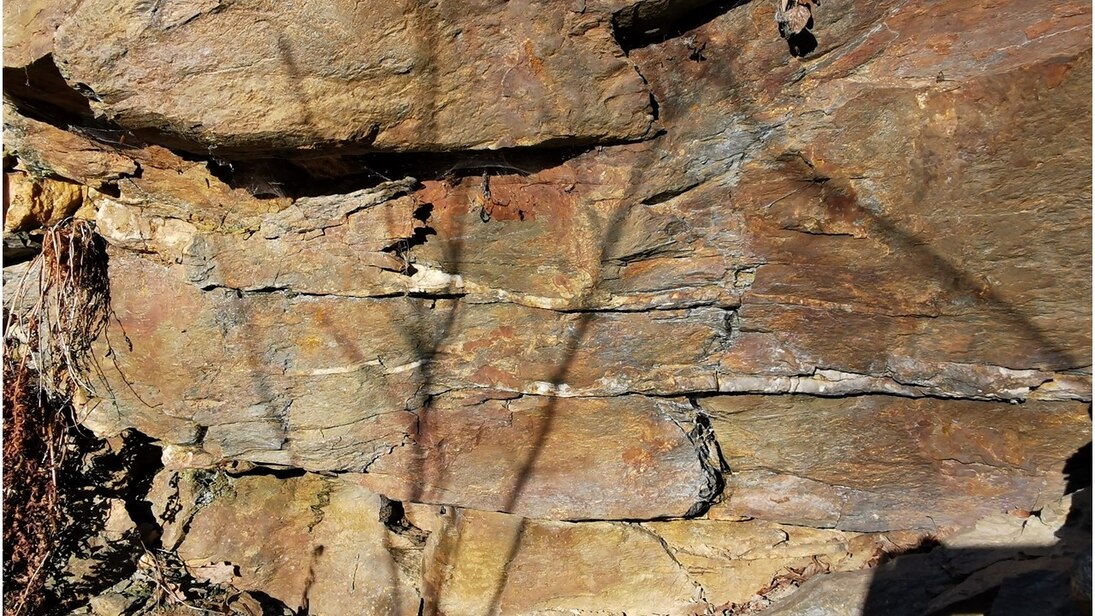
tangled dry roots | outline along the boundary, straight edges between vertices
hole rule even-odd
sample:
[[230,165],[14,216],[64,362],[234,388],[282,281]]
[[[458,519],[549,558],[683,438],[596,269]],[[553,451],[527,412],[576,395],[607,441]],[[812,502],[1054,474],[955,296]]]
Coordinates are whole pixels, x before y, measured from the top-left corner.
[[[109,288],[105,247],[90,222],[69,219],[46,231],[41,252],[15,291],[9,305],[13,308],[4,333],[3,382],[4,402],[3,423],[5,435],[3,447],[4,492],[4,613],[18,615],[38,612],[45,593],[40,592],[47,565],[60,530],[58,470],[63,464],[66,439],[73,424],[70,400],[80,391],[91,393],[90,376],[99,371],[91,350],[93,342],[106,327],[109,310]],[[31,293],[37,293],[37,300],[29,301]]]
[[33,274],[24,279],[16,290],[12,305],[17,307],[28,292],[37,291],[37,300],[20,314],[13,315],[5,332],[6,355],[21,351],[29,355],[42,379],[42,389],[67,401],[78,390],[93,392],[88,376],[99,372],[91,351],[92,343],[106,327],[109,311],[109,284],[105,243],[95,234],[93,222],[69,219],[45,231],[41,252],[28,271]]

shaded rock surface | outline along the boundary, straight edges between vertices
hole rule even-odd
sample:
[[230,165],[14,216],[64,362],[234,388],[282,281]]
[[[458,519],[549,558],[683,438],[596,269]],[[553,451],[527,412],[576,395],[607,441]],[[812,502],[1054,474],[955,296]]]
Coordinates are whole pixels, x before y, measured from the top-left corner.
[[765,614],[883,614],[958,613],[1076,615],[1086,612],[1070,588],[1070,566],[1077,554],[1090,551],[1091,536],[1075,537],[1076,542],[1058,540],[1066,515],[1078,513],[1079,501],[1086,501],[1086,514],[1090,516],[1090,493],[1083,493],[1048,504],[1037,517],[1022,518],[997,513],[982,519],[973,529],[950,537],[929,552],[899,556],[874,570],[817,577],[805,583],[800,592],[773,605]]
[[[26,253],[38,228],[72,215],[92,218],[109,246],[112,320],[95,348],[94,394],[80,401],[82,423],[103,437],[139,431],[163,447],[163,466],[147,496],[160,542],[129,578],[89,591],[99,613],[182,609],[199,599],[244,613],[374,614],[747,614],[876,614],[959,608],[987,614],[1069,585],[1077,545],[1091,544],[1079,477],[1064,468],[1091,440],[1091,16],[1086,3],[834,1],[815,9],[812,50],[792,58],[767,2],[581,0],[573,2],[106,2],[5,6],[5,229]],[[5,289],[35,268],[5,268]],[[110,526],[132,534],[120,512]]]

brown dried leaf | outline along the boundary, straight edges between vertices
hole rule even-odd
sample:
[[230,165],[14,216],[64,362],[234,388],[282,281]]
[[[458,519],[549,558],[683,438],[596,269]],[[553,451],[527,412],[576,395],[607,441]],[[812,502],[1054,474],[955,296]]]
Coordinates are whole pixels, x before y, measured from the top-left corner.
[[796,4],[785,12],[784,15],[786,25],[784,31],[784,36],[788,37],[792,35],[797,34],[806,28],[812,15],[809,5]]
[[236,576],[236,566],[226,562],[222,562],[194,567],[191,570],[194,577],[201,580],[205,580],[213,584],[221,584],[230,585]]

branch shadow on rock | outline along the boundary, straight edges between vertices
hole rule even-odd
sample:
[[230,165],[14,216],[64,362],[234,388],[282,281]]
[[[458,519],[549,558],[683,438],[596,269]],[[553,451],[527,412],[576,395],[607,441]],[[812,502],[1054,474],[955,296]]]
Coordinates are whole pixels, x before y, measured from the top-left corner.
[[1048,331],[1034,322],[1030,316],[1001,295],[993,285],[966,271],[926,241],[904,229],[884,215],[863,204],[850,180],[846,178],[818,176],[811,162],[802,158],[813,175],[802,180],[811,184],[826,211],[838,216],[850,215],[864,221],[869,237],[873,237],[897,254],[904,255],[927,278],[931,278],[955,298],[971,306],[985,308],[992,320],[1007,324],[1012,335],[1020,336],[1028,346],[1026,352],[1031,366],[1043,370],[1066,371],[1088,368],[1091,360],[1075,357],[1072,352],[1053,340]]
[[[512,486],[506,492],[503,511],[514,512],[518,506],[554,425],[559,397],[554,395],[549,398],[536,433],[531,449],[522,463]],[[597,313],[587,310],[580,313],[564,347],[563,357],[548,381],[556,389],[565,383],[578,352]],[[625,223],[632,207],[642,207],[634,194],[623,199],[607,225],[601,245],[599,264],[604,263],[620,241]],[[511,566],[520,551],[527,529],[527,519],[522,516],[515,536],[510,545],[486,613],[490,615],[500,612],[502,598]],[[646,168],[651,161],[653,150],[647,150],[643,156],[648,160],[641,160],[632,165],[627,185],[631,193],[637,192],[641,170]],[[583,292],[577,304],[587,309],[600,283],[599,275]]]

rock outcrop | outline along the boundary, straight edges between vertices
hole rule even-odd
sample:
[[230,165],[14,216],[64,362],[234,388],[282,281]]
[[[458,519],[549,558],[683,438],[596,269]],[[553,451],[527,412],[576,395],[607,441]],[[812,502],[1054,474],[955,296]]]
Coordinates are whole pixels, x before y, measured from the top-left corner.
[[[5,231],[26,232],[74,216],[92,219],[108,246],[112,320],[96,344],[92,391],[79,410],[83,424],[104,438],[137,431],[155,441],[164,461],[147,496],[162,547],[197,580],[236,592],[233,607],[314,614],[724,614],[889,613],[1013,595],[1010,584],[1063,584],[1083,536],[1083,489],[1063,468],[1091,441],[1091,14],[1085,2],[831,1],[814,10],[812,29],[783,41],[770,3],[666,0],[312,2],[296,5],[248,0],[70,3],[48,0],[5,8]],[[141,606],[117,586],[96,605]]]
[[125,129],[155,133],[197,151],[268,153],[272,149],[317,149],[340,146],[402,151],[442,151],[538,145],[553,142],[595,143],[639,139],[651,133],[654,118],[647,86],[610,35],[609,13],[575,10],[557,2],[325,2],[308,5],[210,0],[197,3],[83,2],[55,30],[53,56],[67,82],[80,84],[95,110]]

